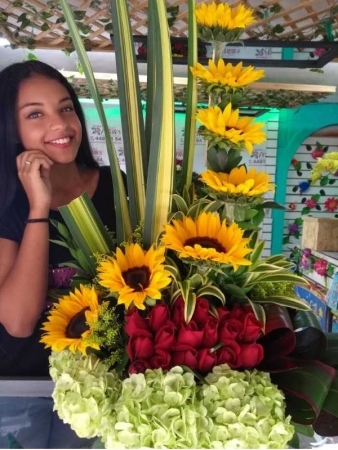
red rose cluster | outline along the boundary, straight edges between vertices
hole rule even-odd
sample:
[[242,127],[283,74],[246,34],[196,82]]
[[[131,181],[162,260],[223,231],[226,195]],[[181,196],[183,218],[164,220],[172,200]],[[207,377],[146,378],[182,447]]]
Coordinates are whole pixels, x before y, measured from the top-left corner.
[[[157,304],[151,310],[147,318],[143,318],[137,309],[132,309],[126,316],[125,331],[129,337],[127,351],[130,361],[129,373],[137,373],[144,372],[147,368],[152,369],[160,368],[167,370],[178,365],[185,365],[204,374],[210,372],[215,365],[227,364],[234,369],[249,369],[255,367],[262,361],[264,354],[262,346],[256,342],[263,331],[262,324],[258,321],[249,305],[242,306],[236,305],[231,311],[224,307],[217,308],[219,318],[217,318],[210,314],[208,300],[198,297],[195,311],[191,321],[187,325],[184,320],[184,302],[182,298],[178,298],[175,302],[171,311],[166,304]],[[216,351],[211,350],[216,347]]]

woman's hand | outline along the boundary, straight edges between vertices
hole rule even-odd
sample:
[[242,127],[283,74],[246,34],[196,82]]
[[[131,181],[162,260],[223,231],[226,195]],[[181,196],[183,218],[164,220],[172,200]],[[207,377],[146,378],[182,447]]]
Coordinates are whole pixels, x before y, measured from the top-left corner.
[[50,208],[52,193],[50,179],[50,171],[53,161],[40,151],[36,150],[28,150],[30,151],[25,151],[18,156],[16,160],[19,178],[27,195],[30,206],[30,214],[34,213],[41,214],[48,214]]

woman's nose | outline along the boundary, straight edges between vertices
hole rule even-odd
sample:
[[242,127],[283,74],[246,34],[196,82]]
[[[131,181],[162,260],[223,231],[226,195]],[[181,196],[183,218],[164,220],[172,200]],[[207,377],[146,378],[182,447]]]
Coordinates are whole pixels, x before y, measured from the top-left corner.
[[56,114],[52,116],[50,120],[50,128],[53,130],[66,129],[68,124],[64,117],[58,114]]

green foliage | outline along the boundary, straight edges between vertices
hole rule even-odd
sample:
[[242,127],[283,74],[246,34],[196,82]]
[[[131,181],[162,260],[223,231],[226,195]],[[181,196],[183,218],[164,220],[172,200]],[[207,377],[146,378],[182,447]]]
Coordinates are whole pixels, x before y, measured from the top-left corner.
[[271,282],[267,281],[259,284],[256,284],[250,292],[250,297],[252,301],[258,300],[262,301],[270,296],[281,295],[291,296],[294,295],[294,283],[283,281],[285,282]]

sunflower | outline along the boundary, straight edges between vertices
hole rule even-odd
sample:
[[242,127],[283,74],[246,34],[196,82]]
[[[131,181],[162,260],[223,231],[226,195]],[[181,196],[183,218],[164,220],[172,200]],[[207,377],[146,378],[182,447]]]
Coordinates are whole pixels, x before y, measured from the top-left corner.
[[164,234],[162,240],[167,248],[174,250],[178,253],[180,258],[194,260],[202,260],[205,262],[232,265],[235,270],[242,265],[249,265],[252,263],[245,258],[252,250],[246,247],[250,239],[243,238],[243,231],[234,223],[227,227],[225,221],[221,222],[219,214],[202,212],[195,221],[190,217],[184,217],[183,220],[173,220],[171,224],[166,225]]
[[221,193],[228,194],[231,196],[243,196],[250,197],[259,196],[269,191],[274,191],[274,184],[272,184],[270,175],[264,172],[256,172],[256,168],[253,168],[248,171],[244,165],[231,170],[230,174],[219,172],[219,173],[209,170],[201,173],[201,180],[214,191]]
[[[80,285],[80,289],[76,289],[68,295],[62,297],[51,311],[46,322],[43,325],[42,330],[45,332],[40,341],[45,344],[45,348],[51,347],[53,351],[60,352],[66,348],[73,352],[79,351],[86,355],[86,349],[90,346],[86,343],[86,339],[91,333],[91,326],[97,322],[99,318],[99,305],[97,292],[91,287]],[[99,349],[99,345],[91,344],[90,347]]]
[[195,66],[190,68],[193,75],[209,84],[213,84],[213,83],[234,88],[240,88],[252,83],[264,77],[264,70],[255,70],[255,66],[249,66],[243,69],[243,63],[241,62],[234,66],[230,63],[226,64],[223,59],[219,59],[216,65],[213,60],[210,59],[208,63],[209,68],[207,68],[198,62]]
[[198,110],[197,119],[200,122],[204,125],[206,129],[201,129],[200,132],[206,139],[211,140],[218,137],[223,138],[226,144],[230,147],[240,150],[245,147],[251,155],[253,148],[253,144],[260,144],[264,142],[267,134],[261,129],[264,127],[264,123],[252,123],[254,119],[249,117],[239,117],[239,109],[232,110],[232,105],[230,102],[224,110],[217,106],[209,106],[208,108]]
[[232,8],[226,3],[221,3],[217,4],[214,2],[208,5],[204,3],[198,5],[195,9],[196,20],[198,26],[202,26],[210,28],[219,28],[227,30],[232,30],[240,28],[244,28],[250,24],[255,22],[254,13],[253,9],[247,7],[241,4],[234,8]]
[[155,300],[161,299],[161,290],[170,284],[171,280],[169,271],[165,270],[164,265],[165,258],[164,257],[165,247],[162,246],[156,249],[152,246],[148,251],[144,251],[139,244],[131,244],[125,247],[125,255],[121,249],[117,248],[116,253],[116,257],[109,257],[101,262],[98,268],[98,279],[100,284],[109,290],[111,294],[118,294],[118,304],[125,304],[127,309],[132,303],[139,309],[145,309],[144,304],[147,298]]

